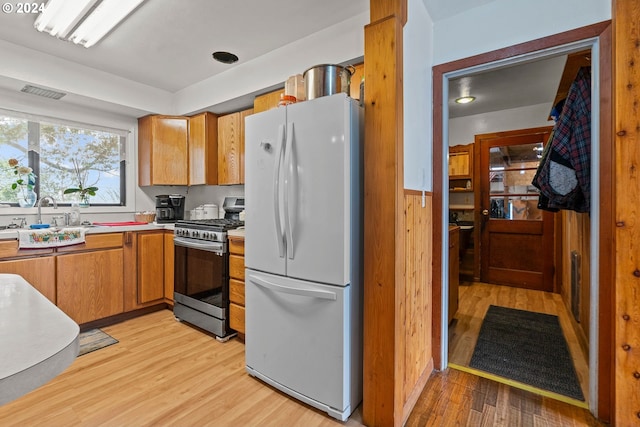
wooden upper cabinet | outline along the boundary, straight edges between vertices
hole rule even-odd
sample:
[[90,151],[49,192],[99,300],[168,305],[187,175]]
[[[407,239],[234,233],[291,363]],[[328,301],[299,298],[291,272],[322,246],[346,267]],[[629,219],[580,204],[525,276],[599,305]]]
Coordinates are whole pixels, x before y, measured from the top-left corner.
[[216,116],[208,111],[203,113],[189,117],[189,131],[188,138],[189,160],[189,176],[188,185],[214,185],[218,184],[218,120]]
[[245,118],[250,115],[254,113],[254,109],[248,109],[240,112],[241,133],[240,134],[240,172],[241,182],[244,183],[245,171]]
[[449,148],[448,174],[450,180],[455,179],[472,179],[473,175],[473,144],[468,145],[462,145],[454,146]]
[[138,121],[138,182],[139,186],[163,185],[188,185],[188,118],[180,116],[168,116],[154,115],[142,117]]
[[284,94],[284,89],[280,89],[255,97],[254,100],[254,105],[253,112],[258,113],[269,110],[273,108],[277,108],[282,95]]
[[218,117],[218,184],[222,185],[239,184],[244,184],[244,120],[246,116],[252,114],[254,110],[251,109],[226,115]]

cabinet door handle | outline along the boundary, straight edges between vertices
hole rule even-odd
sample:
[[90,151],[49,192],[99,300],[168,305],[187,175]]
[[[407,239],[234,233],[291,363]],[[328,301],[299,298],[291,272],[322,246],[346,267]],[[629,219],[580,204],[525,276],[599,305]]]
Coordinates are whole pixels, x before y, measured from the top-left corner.
[[128,245],[132,243],[132,232],[127,231],[127,232],[124,233],[124,243]]

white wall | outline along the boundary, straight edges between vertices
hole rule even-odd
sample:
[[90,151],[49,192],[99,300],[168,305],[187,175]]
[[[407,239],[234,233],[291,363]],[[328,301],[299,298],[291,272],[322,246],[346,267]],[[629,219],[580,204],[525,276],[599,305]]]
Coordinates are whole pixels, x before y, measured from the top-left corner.
[[611,19],[611,0],[497,0],[483,6],[471,9],[447,19],[436,22],[434,26],[434,64],[440,64],[513,45]]
[[404,104],[404,186],[408,189],[432,191],[432,85],[433,27],[433,23],[424,5],[422,0],[408,0],[408,21],[404,28],[403,41],[404,39],[403,76],[405,83],[403,92]]
[[[431,66],[464,58],[611,19],[611,0],[605,0],[496,0],[490,3],[470,9],[449,18],[433,22],[425,8],[422,0],[408,0],[408,21],[404,31],[404,76],[405,118],[404,131],[405,169],[404,174],[405,188],[422,190],[423,172],[427,174],[426,187],[432,190],[432,105]],[[464,139],[460,136],[451,136],[453,146]]]

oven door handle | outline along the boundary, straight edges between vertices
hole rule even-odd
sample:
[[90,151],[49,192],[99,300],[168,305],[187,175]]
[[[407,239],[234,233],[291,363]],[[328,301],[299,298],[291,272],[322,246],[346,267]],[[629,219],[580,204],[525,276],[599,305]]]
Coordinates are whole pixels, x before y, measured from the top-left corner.
[[188,248],[192,249],[201,250],[209,252],[213,252],[221,256],[224,254],[224,243],[211,243],[213,242],[205,243],[201,243],[186,239],[178,237],[174,237],[174,245]]
[[249,275],[250,282],[262,287],[276,292],[285,293],[306,297],[333,300],[337,300],[337,296],[335,292],[319,290],[296,288],[278,284],[262,279],[253,275]]

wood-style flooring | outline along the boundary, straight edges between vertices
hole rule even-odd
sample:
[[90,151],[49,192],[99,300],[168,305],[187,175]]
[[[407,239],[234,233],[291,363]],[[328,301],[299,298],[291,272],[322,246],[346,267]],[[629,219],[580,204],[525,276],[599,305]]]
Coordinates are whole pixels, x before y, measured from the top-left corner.
[[484,316],[489,306],[494,305],[555,315],[558,317],[571,353],[578,378],[586,401],[588,401],[588,382],[589,376],[587,355],[582,351],[569,317],[569,313],[559,294],[491,284],[465,282],[466,286],[459,286],[459,308],[449,328],[449,362],[461,366],[468,367],[470,362]]
[[[119,343],[80,357],[64,372],[49,383],[18,399],[0,407],[0,426],[186,426],[277,426],[281,427],[362,426],[361,407],[344,424],[283,394],[246,374],[244,367],[244,344],[235,339],[223,344],[197,329],[176,321],[170,311],[163,310],[102,329],[117,339]],[[450,370],[431,376],[407,422],[406,426],[599,426],[586,410],[538,396],[462,372]]]

